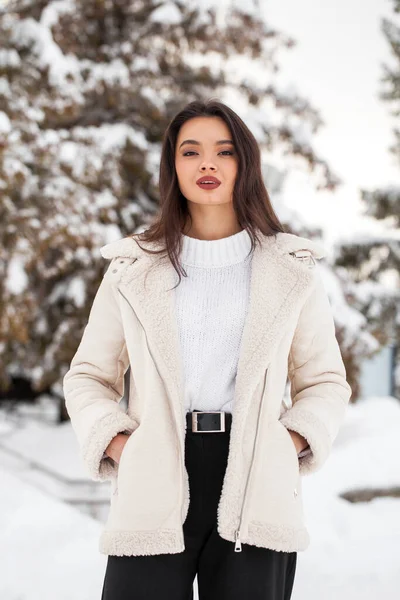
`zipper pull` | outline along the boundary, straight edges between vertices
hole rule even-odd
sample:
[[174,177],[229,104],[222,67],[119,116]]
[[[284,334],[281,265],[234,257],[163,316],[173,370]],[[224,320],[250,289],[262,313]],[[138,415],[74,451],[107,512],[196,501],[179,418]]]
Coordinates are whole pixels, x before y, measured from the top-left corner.
[[239,535],[239,531],[238,529],[235,533],[235,540],[236,538],[235,545],[235,552],[241,552],[242,550],[241,541],[240,543]]

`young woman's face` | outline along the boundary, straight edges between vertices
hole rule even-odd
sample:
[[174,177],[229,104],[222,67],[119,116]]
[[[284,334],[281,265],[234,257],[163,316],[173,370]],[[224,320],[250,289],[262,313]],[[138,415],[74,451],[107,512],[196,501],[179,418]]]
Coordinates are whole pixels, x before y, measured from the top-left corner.
[[[176,145],[175,158],[175,166],[180,189],[185,198],[190,202],[207,205],[226,204],[232,202],[233,189],[237,172],[237,157],[230,132],[228,127],[220,117],[195,117],[184,123],[180,129]],[[200,187],[197,181],[201,178],[211,176],[219,180],[219,185]]]

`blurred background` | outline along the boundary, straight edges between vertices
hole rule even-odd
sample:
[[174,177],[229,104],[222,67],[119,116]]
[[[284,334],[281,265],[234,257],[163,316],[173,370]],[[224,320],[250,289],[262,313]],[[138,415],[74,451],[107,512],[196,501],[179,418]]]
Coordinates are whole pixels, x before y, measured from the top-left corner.
[[302,0],[57,0],[0,1],[0,490],[0,600],[99,600],[107,558],[96,547],[109,502],[108,484],[88,480],[63,403],[62,379],[81,338],[90,307],[107,264],[98,251],[101,245],[146,228],[158,208],[158,173],[161,139],[168,122],[188,101],[218,97],[239,114],[256,136],[262,152],[265,182],[275,210],[288,231],[323,242],[328,255],[318,263],[333,306],[337,335],[353,393],[346,419],[324,469],[303,481],[305,510],[312,543],[307,551],[299,553],[292,600],[396,600],[400,584],[400,115],[400,0]]

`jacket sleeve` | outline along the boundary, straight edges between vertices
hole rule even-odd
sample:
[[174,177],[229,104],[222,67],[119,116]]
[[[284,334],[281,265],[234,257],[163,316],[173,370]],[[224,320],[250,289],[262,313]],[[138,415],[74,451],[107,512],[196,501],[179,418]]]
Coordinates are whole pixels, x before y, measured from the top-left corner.
[[335,331],[332,309],[318,267],[313,267],[314,279],[311,292],[301,310],[289,353],[288,372],[292,405],[279,419],[286,428],[297,432],[307,440],[311,452],[298,458],[301,475],[312,473],[319,469],[328,457],[334,440],[343,421],[352,390],[346,379],[346,373]]
[[95,296],[84,332],[77,350],[71,361],[70,367],[63,379],[63,389],[67,411],[70,417],[72,427],[77,437],[81,455],[85,466],[91,479],[100,481],[110,479],[116,474],[119,465],[109,457],[103,455],[109,443],[119,432],[132,433],[139,424],[122,409],[119,403],[124,393],[124,376],[129,364],[117,298],[117,291],[110,276],[114,261],[110,262]]

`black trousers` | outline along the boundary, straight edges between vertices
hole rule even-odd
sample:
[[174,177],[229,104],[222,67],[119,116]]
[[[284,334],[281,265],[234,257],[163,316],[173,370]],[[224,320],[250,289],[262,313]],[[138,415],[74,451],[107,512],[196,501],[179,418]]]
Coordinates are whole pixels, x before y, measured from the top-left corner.
[[242,543],[242,552],[234,552],[234,543],[221,538],[217,531],[217,508],[227,461],[230,432],[196,433],[188,430],[185,439],[185,461],[189,475],[190,501],[187,518],[183,525],[185,544],[185,552],[174,554],[127,556],[108,556],[101,600],[193,600],[193,583],[197,573],[199,600],[242,600],[247,597],[256,600],[289,600],[292,594],[297,558],[297,552],[286,553]]

